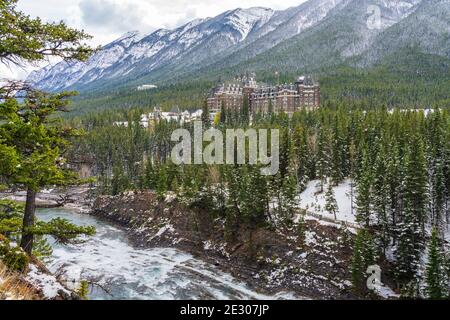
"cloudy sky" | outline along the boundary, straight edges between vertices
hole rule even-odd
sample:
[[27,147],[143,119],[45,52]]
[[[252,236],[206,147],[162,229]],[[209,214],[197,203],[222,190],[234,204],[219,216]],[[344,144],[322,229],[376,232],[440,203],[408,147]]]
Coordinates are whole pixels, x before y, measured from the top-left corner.
[[[209,0],[19,0],[19,9],[32,16],[39,16],[45,21],[55,21],[64,20],[68,25],[82,29],[94,36],[92,44],[97,45],[105,44],[119,37],[126,32],[136,30],[148,33],[160,28],[174,28],[196,18],[202,18],[215,16],[227,10],[238,8],[245,8],[257,6],[269,7],[275,9],[285,9],[289,7],[298,5],[307,0],[229,0],[225,1]],[[14,68],[10,69],[0,64],[0,78],[24,78],[31,68],[25,70]]]

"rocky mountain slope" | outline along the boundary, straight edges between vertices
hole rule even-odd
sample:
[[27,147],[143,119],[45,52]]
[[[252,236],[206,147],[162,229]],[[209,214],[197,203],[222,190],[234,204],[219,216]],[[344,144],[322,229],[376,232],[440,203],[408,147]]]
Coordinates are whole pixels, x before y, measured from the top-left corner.
[[78,88],[98,82],[106,81],[110,82],[119,79],[124,82],[139,78],[150,76],[154,78],[159,74],[172,75],[178,73],[190,72],[219,61],[238,50],[250,51],[249,45],[261,39],[254,47],[254,54],[264,51],[310,27],[318,23],[334,7],[343,0],[313,0],[299,6],[282,11],[276,11],[266,8],[235,9],[224,13],[216,17],[195,20],[174,30],[158,30],[148,35],[141,35],[137,32],[130,32],[106,46],[86,63],[76,62],[61,62],[55,66],[49,66],[31,74],[28,80],[34,83],[38,83],[40,88],[48,90],[59,90],[71,87]]
[[174,30],[158,30],[146,36],[133,31],[107,45],[86,63],[62,62],[52,67],[48,67],[32,74],[28,80],[47,90],[77,89],[82,91],[108,89],[120,87],[136,88],[140,84],[154,83],[162,86],[167,83],[223,75],[230,75],[243,70],[259,71],[277,69],[283,71],[323,70],[329,67],[345,64],[362,68],[370,67],[406,49],[414,49],[420,52],[450,58],[450,0],[309,0],[299,6],[282,11],[261,8],[239,9],[228,11],[216,17],[193,21]]

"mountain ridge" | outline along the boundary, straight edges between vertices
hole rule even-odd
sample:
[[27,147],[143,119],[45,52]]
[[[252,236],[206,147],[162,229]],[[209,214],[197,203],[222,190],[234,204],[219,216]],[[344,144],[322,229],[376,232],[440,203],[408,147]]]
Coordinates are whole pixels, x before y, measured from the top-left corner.
[[[176,70],[191,66],[195,69],[209,62],[218,62],[223,55],[231,54],[236,49],[248,44],[273,31],[276,26],[283,25],[286,19],[290,19],[304,7],[313,6],[310,1],[305,4],[282,11],[276,11],[268,8],[256,7],[245,9],[240,8],[227,11],[213,18],[197,19],[173,30],[160,29],[148,35],[141,36],[136,33],[127,33],[118,39],[104,46],[102,50],[91,58],[87,63],[72,63],[63,61],[55,66],[45,68],[30,75],[29,82],[38,83],[41,88],[49,90],[59,90],[72,87],[80,87],[98,80],[114,80],[114,75],[138,77],[140,74],[147,73],[170,64]],[[314,0],[319,7],[324,3],[336,4],[343,0]],[[311,22],[306,19],[306,23],[314,24],[316,18],[311,16]],[[123,49],[128,49],[128,55]],[[114,62],[119,63],[113,66]],[[269,47],[277,44],[273,43]],[[118,57],[114,61],[113,57]]]
[[[83,91],[102,91],[121,87],[134,88],[142,84],[152,83],[163,86],[192,79],[211,78],[220,75],[229,76],[244,69],[253,71],[284,70],[303,72],[346,64],[355,67],[366,68],[372,66],[398,51],[410,48],[425,35],[432,34],[434,38],[417,47],[421,51],[450,58],[449,22],[442,17],[450,11],[450,0],[309,0],[296,7],[280,11],[262,7],[229,10],[215,17],[194,20],[173,30],[159,29],[147,35],[131,32],[108,44],[86,63],[61,62],[55,66],[45,68],[31,75],[29,81],[46,90],[76,89]],[[379,8],[380,19],[378,28],[370,28],[369,23],[374,13],[372,8]],[[430,26],[426,25],[430,19],[437,22]],[[400,41],[395,40],[398,34],[402,35]]]

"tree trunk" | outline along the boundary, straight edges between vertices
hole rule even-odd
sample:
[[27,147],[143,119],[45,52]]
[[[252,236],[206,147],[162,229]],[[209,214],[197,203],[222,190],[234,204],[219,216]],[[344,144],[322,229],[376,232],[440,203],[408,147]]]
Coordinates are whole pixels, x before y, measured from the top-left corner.
[[34,235],[26,232],[27,229],[34,226],[35,222],[36,197],[36,192],[31,189],[27,189],[26,205],[23,220],[22,237],[20,246],[28,255],[32,254],[34,238]]

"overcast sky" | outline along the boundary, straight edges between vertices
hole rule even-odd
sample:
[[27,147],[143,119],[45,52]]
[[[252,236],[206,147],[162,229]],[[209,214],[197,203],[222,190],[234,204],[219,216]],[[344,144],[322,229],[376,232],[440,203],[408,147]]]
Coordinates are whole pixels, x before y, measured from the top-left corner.
[[[215,16],[227,10],[238,8],[247,8],[256,6],[269,7],[275,9],[285,9],[292,6],[296,6],[307,0],[228,0],[224,1],[210,0],[19,0],[18,8],[31,16],[39,16],[45,21],[56,21],[63,20],[70,26],[85,30],[94,37],[92,44],[97,45],[106,44],[119,37],[126,32],[137,30],[148,33],[160,28],[167,28],[172,29],[196,18],[202,18]],[[29,71],[15,68],[11,70],[0,64],[0,78],[24,78]]]

